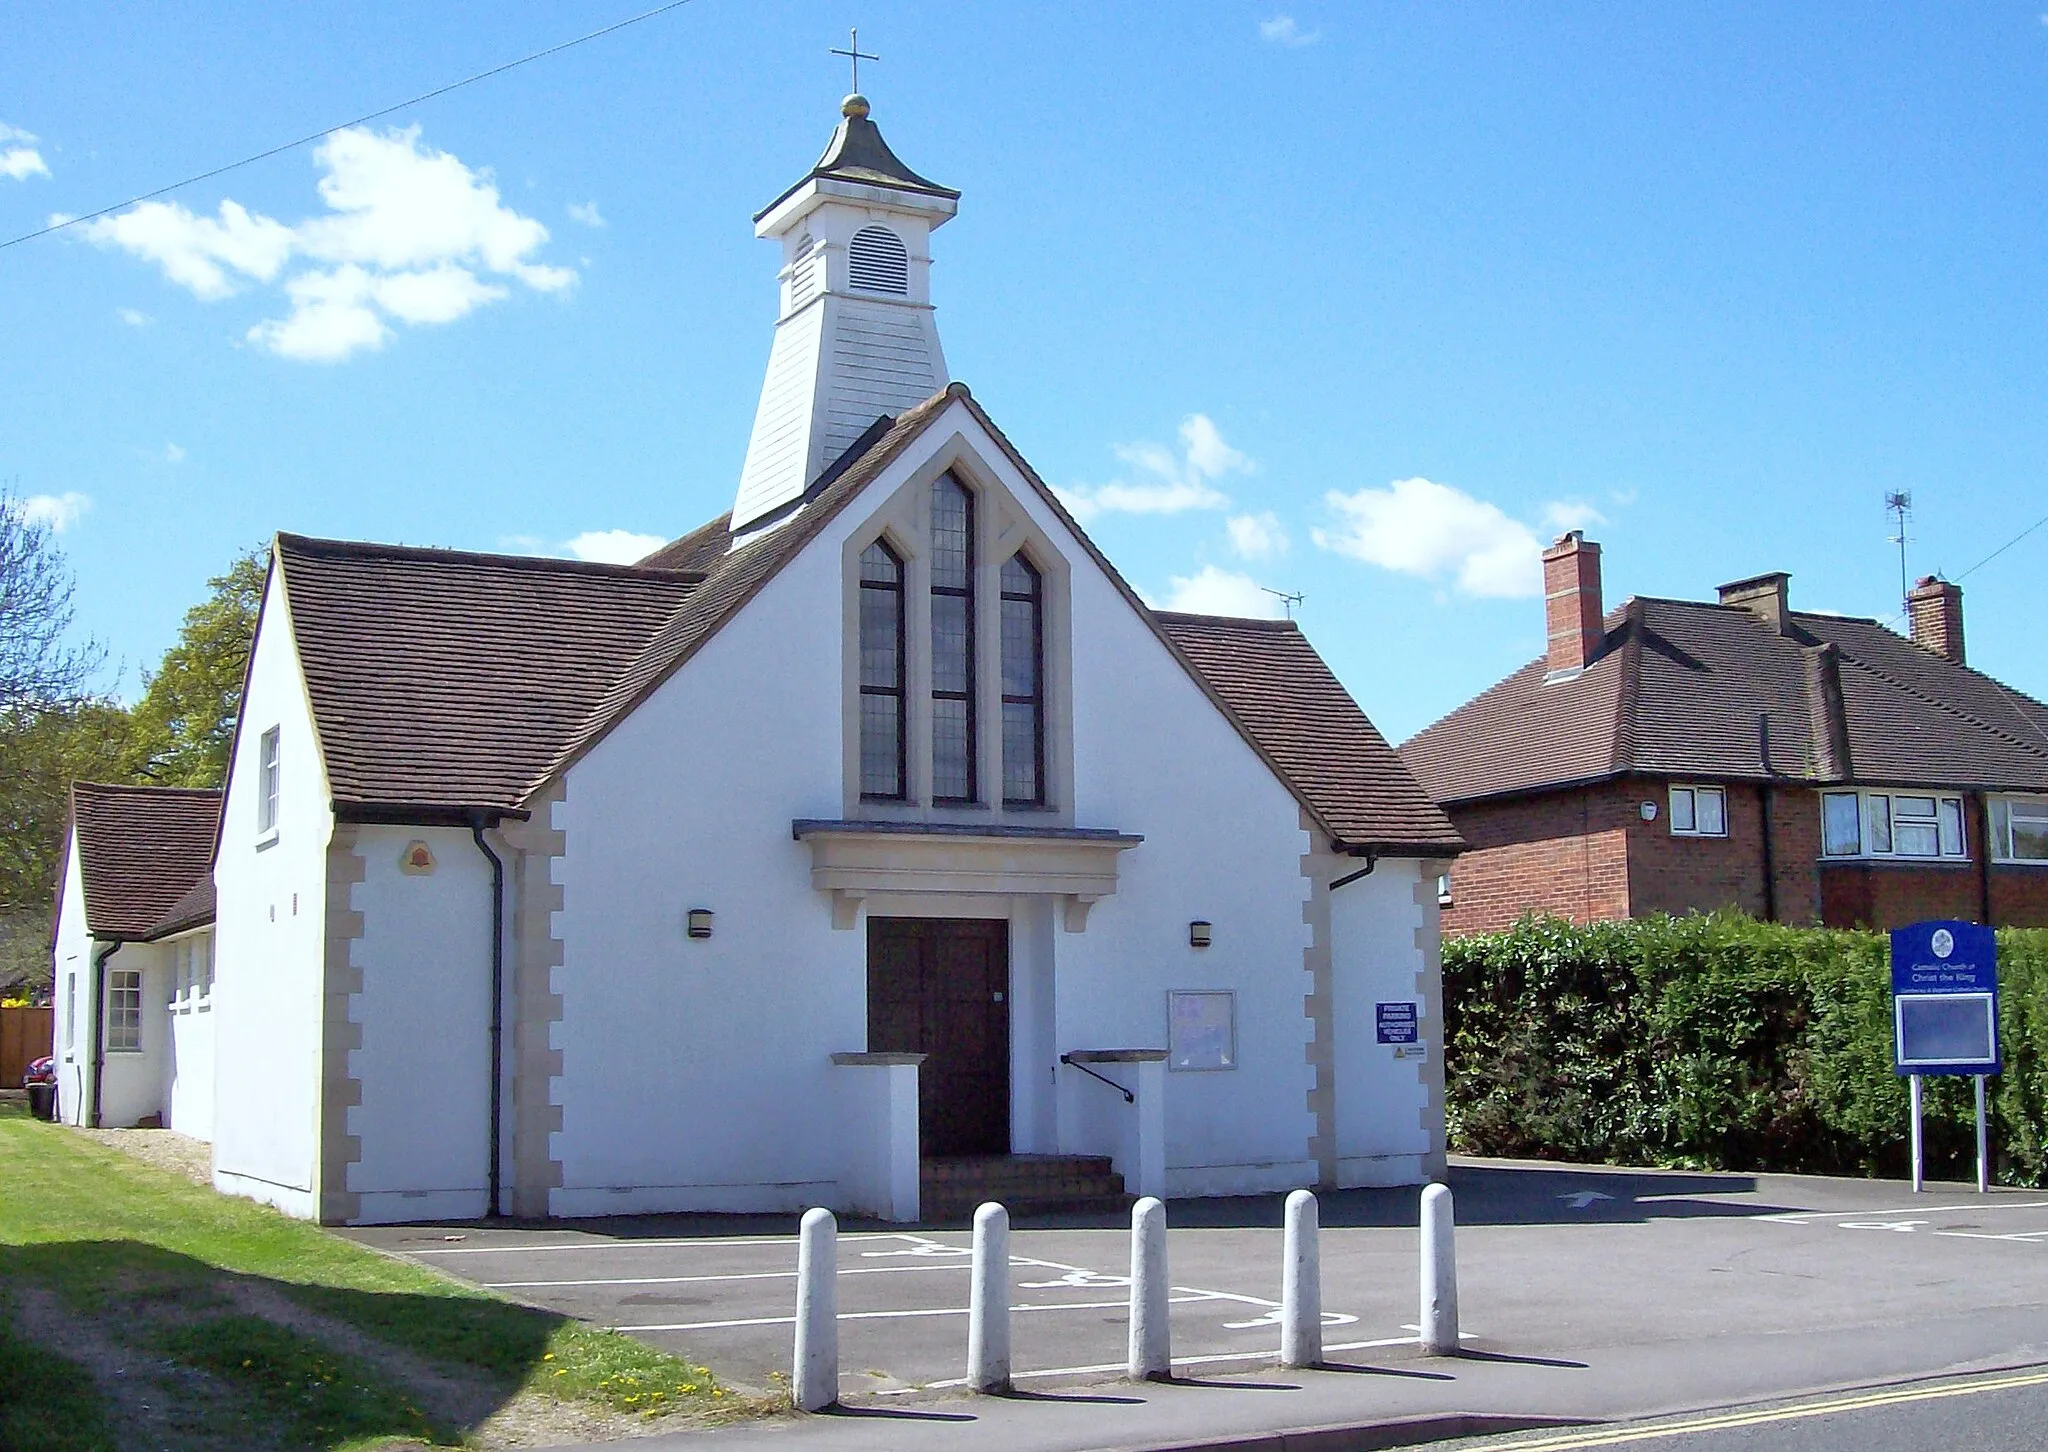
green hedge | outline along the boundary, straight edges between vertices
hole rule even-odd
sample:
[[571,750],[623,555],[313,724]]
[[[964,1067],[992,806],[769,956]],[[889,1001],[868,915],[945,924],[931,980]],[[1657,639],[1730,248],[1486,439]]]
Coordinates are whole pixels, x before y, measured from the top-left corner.
[[[1449,1123],[1452,1147],[1473,1154],[1754,1171],[1767,1170],[1902,1177],[1908,1173],[1908,1096],[1891,1069],[1888,950],[1881,934],[1783,927],[1723,914],[1579,925],[1528,917],[1508,932],[1445,941],[1444,949]],[[1993,1158],[1999,1182],[2041,1188],[2048,1175],[2048,929],[1999,932],[2004,1074],[1991,1081]],[[1925,1135],[1930,1177],[1967,1179],[1974,1175],[1974,1120],[1969,1079],[1929,1080]]]

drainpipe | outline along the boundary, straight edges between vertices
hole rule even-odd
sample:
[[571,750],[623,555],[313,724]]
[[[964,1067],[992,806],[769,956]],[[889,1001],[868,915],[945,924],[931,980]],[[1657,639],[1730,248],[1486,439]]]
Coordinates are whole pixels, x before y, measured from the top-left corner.
[[487,1217],[495,1218],[501,1214],[502,1076],[504,954],[503,946],[504,863],[484,839],[486,820],[481,813],[471,819],[473,841],[491,864],[491,989],[489,1023],[490,1054],[489,1143]]
[[1985,927],[1994,927],[1991,872],[1992,846],[1988,793],[1981,791],[1976,794],[1979,823],[1980,897],[1981,921]]
[[90,1128],[102,1128],[101,1102],[105,1049],[104,1040],[106,961],[124,945],[119,939],[110,943],[94,956],[91,1015],[91,1058],[90,1063],[91,1101]]
[[1349,855],[1362,856],[1366,862],[1363,868],[1336,879],[1330,885],[1331,892],[1371,874],[1376,868],[1377,860],[1370,850],[1353,849]]
[[1758,719],[1760,762],[1765,778],[1760,788],[1761,834],[1761,861],[1763,876],[1765,922],[1778,922],[1778,907],[1775,874],[1772,812],[1773,804],[1772,781],[1774,774],[1771,762],[1770,721],[1768,713],[1760,713]]

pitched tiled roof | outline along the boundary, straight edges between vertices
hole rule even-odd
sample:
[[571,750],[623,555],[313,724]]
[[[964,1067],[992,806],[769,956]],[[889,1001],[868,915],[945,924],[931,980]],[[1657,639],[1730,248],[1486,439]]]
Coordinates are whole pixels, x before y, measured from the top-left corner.
[[211,859],[223,795],[217,790],[105,785],[76,782],[71,797],[89,934],[100,939],[144,940],[156,936],[172,909],[186,903],[200,884],[206,887],[207,913],[186,927],[211,919]]
[[724,516],[653,552],[637,566],[615,566],[279,537],[277,552],[335,799],[343,807],[517,810],[539,788],[598,742],[694,654],[955,400],[965,405],[1196,680],[1332,835],[1346,845],[1452,851],[1459,839],[1292,625],[1152,615],[960,384],[954,384],[896,418],[882,418],[818,480],[777,527],[732,538]]
[[1780,779],[2048,791],[2048,707],[1911,642],[1871,620],[1795,611],[1782,635],[1739,606],[1639,598],[1607,616],[1604,646],[1581,674],[1551,681],[1545,660],[1534,661],[1401,746],[1400,756],[1440,802],[1455,802],[1546,788],[1633,772],[1730,780]]
[[516,808],[543,779],[562,748],[697,588],[700,575],[678,571],[318,540],[280,534],[276,551],[334,798],[338,804],[448,808]]
[[1293,623],[1154,612],[1153,618],[1238,721],[1253,744],[1340,844],[1360,848],[1453,853],[1463,845],[1456,831]]

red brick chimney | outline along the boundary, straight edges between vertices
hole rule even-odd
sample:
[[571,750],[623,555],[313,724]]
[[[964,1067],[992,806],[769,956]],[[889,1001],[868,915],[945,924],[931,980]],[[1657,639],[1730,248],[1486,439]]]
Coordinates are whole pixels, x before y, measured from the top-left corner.
[[1960,665],[1965,663],[1961,588],[1953,583],[1929,575],[1919,580],[1908,597],[1911,637],[1916,644]]
[[1600,545],[1584,539],[1582,532],[1575,530],[1559,537],[1543,554],[1548,667],[1551,677],[1578,673],[1597,654],[1604,640]]

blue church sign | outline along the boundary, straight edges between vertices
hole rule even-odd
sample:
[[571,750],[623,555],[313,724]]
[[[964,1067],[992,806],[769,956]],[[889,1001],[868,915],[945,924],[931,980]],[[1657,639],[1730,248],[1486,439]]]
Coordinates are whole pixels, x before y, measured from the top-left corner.
[[1900,1075],[1987,1075],[2000,1073],[1995,933],[1987,927],[1956,921],[1931,921],[1894,929],[1890,935],[1895,1024],[1894,1050],[1895,1072]]

